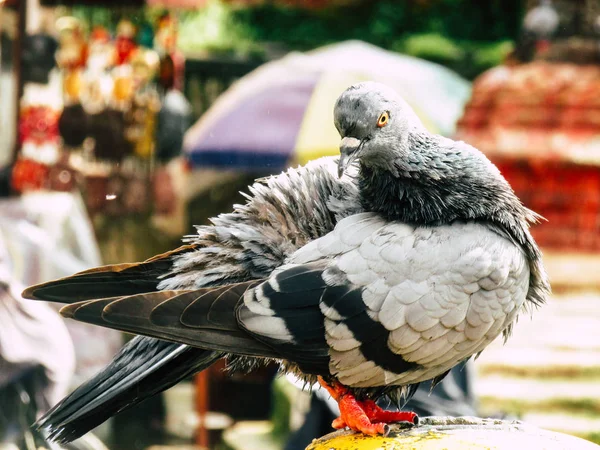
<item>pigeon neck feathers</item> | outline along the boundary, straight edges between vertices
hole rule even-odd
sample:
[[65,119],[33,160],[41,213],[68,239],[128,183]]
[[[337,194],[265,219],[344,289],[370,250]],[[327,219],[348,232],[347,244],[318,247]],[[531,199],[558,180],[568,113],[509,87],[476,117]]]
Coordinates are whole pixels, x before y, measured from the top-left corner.
[[511,217],[519,221],[526,220],[526,211],[496,167],[477,150],[461,142],[456,142],[422,131],[411,133],[400,151],[395,152],[383,164],[379,161],[375,164],[365,160],[361,161],[359,180],[360,199],[364,210],[378,213],[389,220],[397,220],[416,225],[437,225],[448,224],[458,220],[506,221]]

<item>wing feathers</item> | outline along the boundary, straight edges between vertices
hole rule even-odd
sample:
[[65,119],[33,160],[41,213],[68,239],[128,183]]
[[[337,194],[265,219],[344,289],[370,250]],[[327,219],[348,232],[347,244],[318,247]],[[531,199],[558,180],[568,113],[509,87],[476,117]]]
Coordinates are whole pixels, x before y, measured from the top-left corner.
[[[211,350],[254,356],[277,357],[277,353],[254,339],[236,325],[234,306],[238,303],[233,301],[231,296],[235,294],[238,300],[245,290],[241,285],[226,289],[220,288],[195,291],[163,291],[124,297],[87,301],[67,306],[60,312],[77,320],[129,332],[149,336]],[[220,307],[217,314],[212,314],[210,321],[205,317],[200,318],[200,314],[209,314],[212,303],[218,303],[219,299],[225,298],[229,306],[229,317],[226,317],[226,307]],[[196,313],[192,315],[188,307],[195,302],[200,303],[200,299],[206,304],[205,308],[196,307]],[[194,324],[194,328],[188,326],[180,320],[185,311]],[[228,291],[232,294],[226,298],[221,294]],[[164,315],[156,315],[156,310],[160,310]],[[157,317],[161,319],[161,324],[154,321]],[[256,284],[252,281],[249,285]]]
[[193,300],[184,310],[181,316],[181,322],[185,325],[191,327],[215,327],[226,330],[238,330],[239,328],[233,311],[237,308],[237,305],[243,297],[247,290],[258,284],[258,282],[245,283],[237,284],[220,288],[212,295],[213,299],[209,301],[205,300],[204,296]]
[[127,343],[117,355],[111,365],[82,385],[39,420],[37,426],[48,430],[49,436],[54,440],[61,443],[76,439],[97,426],[113,415],[138,403],[148,397],[169,388],[185,378],[206,368],[224,355],[220,354],[139,336]]
[[29,287],[22,294],[23,298],[64,303],[73,303],[86,300],[131,295],[156,291],[161,278],[171,270],[173,257],[196,249],[198,245],[186,245],[174,250],[154,257],[141,263],[109,265],[83,271],[68,277]]

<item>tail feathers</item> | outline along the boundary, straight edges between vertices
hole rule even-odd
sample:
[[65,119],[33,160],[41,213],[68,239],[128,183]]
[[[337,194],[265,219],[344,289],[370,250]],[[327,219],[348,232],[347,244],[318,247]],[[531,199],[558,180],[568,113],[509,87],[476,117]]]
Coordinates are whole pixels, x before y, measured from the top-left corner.
[[196,245],[186,245],[167,253],[159,255],[141,263],[123,264],[104,266],[80,272],[71,276],[29,287],[22,294],[23,298],[64,303],[71,303],[94,299],[132,295],[140,293],[156,291],[158,284],[165,275],[172,270],[172,257],[197,249]]
[[222,357],[222,353],[209,351],[138,336],[125,345],[109,366],[93,378],[82,385],[57,405],[35,424],[38,428],[47,430],[51,440],[60,443],[70,442],[82,436],[112,416],[134,405],[147,398],[171,387],[187,377],[208,367]]

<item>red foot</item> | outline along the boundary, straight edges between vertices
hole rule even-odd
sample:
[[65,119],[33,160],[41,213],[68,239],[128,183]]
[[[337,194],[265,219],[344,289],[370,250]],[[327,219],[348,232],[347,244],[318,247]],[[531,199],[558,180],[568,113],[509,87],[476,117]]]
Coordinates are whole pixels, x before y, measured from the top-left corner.
[[369,419],[386,423],[392,423],[406,421],[411,423],[418,424],[418,417],[416,413],[408,411],[388,411],[381,408],[372,400],[365,400],[367,401],[360,402],[365,412]]
[[319,381],[321,386],[325,388],[338,403],[340,410],[340,417],[333,421],[332,426],[337,429],[348,427],[354,430],[369,435],[375,435],[379,434],[386,435],[389,431],[388,423],[407,421],[416,424],[418,423],[418,416],[412,412],[394,412],[383,410],[372,400],[358,401],[352,394],[349,389],[337,382],[332,385],[327,384],[320,376]]

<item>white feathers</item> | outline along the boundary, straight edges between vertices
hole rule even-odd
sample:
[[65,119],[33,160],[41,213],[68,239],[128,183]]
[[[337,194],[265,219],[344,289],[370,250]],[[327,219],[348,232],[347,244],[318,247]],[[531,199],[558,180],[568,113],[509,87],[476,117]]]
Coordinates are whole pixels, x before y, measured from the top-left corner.
[[244,318],[244,327],[252,332],[259,333],[264,336],[281,341],[286,341],[293,342],[293,337],[286,326],[284,319],[274,316],[265,316],[254,315]]
[[356,214],[340,221],[339,225],[335,227],[334,233],[344,245],[350,248],[354,248],[360,245],[368,238],[376,233],[377,231],[387,224],[382,218],[372,213],[362,213],[360,214]]
[[269,303],[267,298],[263,295],[261,285],[257,288],[252,288],[247,290],[244,295],[244,303],[248,308],[249,310],[258,315],[265,316],[272,316],[276,313],[271,309],[269,307]]
[[470,298],[466,297],[461,304],[455,305],[447,311],[445,315],[440,318],[440,323],[447,328],[453,328],[457,327],[460,323],[464,321],[467,311],[469,307],[469,299]]
[[386,298],[389,293],[389,287],[386,285],[385,280],[381,278],[377,278],[377,279],[370,283],[366,285],[362,292],[362,297],[363,301],[367,306],[371,310],[376,311],[380,311],[384,302]]
[[337,323],[330,320],[326,320],[325,323],[327,341],[333,350],[342,351],[348,351],[359,347],[361,343],[355,339],[352,333],[344,323]]
[[409,326],[414,330],[418,332],[423,332],[429,329],[434,326],[438,323],[438,319],[429,314],[429,312],[422,306],[420,302],[416,302],[408,307],[406,310],[406,321]]
[[[525,301],[529,279],[529,270],[524,254],[511,242],[481,224],[470,223],[430,228],[418,228],[398,223],[387,223],[375,214],[363,213],[342,220],[332,233],[307,245],[290,258],[291,263],[321,260],[329,260],[329,266],[334,273],[340,270],[355,288],[360,290],[369,318],[378,321],[390,332],[387,343],[390,350],[404,360],[418,364],[414,369],[397,374],[387,371],[365,358],[361,351],[361,344],[343,322],[343,314],[322,304],[321,309],[326,318],[326,339],[332,350],[330,368],[342,383],[352,386],[365,386],[376,381],[399,384],[421,381],[440,374],[482,349],[511,323]],[[336,285],[333,279],[327,283]]]
[[421,334],[411,328],[412,327],[406,326],[408,327],[400,327],[391,332],[389,336],[388,342],[388,346],[396,353],[401,354],[408,348],[416,343],[421,338]]

